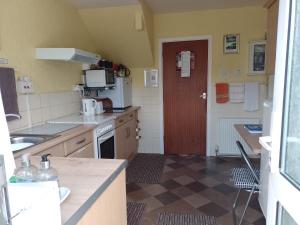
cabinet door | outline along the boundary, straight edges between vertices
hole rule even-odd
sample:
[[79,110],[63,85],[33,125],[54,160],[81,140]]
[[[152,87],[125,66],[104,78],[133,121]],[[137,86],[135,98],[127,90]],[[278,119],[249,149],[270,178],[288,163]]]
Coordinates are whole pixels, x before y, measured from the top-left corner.
[[94,158],[94,152],[93,143],[91,143],[78,150],[67,156],[67,157],[76,158]]
[[127,159],[127,140],[128,130],[126,124],[123,125],[119,127],[115,130],[115,140],[116,154],[116,158],[119,159]]
[[36,156],[40,156],[46,154],[51,154],[51,156],[56,157],[65,157],[65,152],[63,143],[56,145],[50,148],[36,154],[34,155]]
[[128,142],[128,157],[129,159],[133,158],[133,156],[137,153],[138,145],[138,140],[136,138],[137,134],[136,130],[137,126],[137,120],[135,119],[133,119],[128,122],[129,133]]

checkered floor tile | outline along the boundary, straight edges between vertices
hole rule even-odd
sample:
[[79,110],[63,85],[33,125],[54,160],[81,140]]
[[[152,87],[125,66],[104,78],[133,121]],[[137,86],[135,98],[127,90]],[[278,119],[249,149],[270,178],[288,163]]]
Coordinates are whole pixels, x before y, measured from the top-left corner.
[[[217,219],[217,224],[224,225],[233,225],[231,210],[232,204],[237,192],[230,181],[230,170],[235,167],[239,167],[244,166],[242,159],[238,158],[221,158],[211,157],[205,158],[198,156],[189,156],[185,157],[179,156],[168,156],[166,159],[163,173],[160,184],[134,184],[136,183],[127,184],[127,198],[128,202],[137,202],[146,203],[146,207],[142,225],[154,225],[160,212],[176,212],[187,213],[195,211],[199,212],[204,215],[215,216]],[[245,225],[265,225],[265,221],[258,203],[256,195],[252,200],[245,216]],[[242,210],[243,204],[248,196],[247,192],[241,193],[241,203],[237,210],[238,214]]]

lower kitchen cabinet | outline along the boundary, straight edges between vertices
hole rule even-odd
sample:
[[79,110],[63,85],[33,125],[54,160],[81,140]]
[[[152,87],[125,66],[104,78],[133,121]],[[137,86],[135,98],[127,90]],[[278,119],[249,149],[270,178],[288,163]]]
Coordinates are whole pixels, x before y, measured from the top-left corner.
[[74,158],[94,158],[94,152],[93,143],[89,143],[91,144],[88,144],[82,148],[78,150],[67,156],[67,157]]
[[50,148],[36,154],[34,155],[39,156],[46,154],[51,154],[51,156],[56,157],[65,157],[65,152],[63,143],[59,143],[61,144],[58,144]]
[[40,156],[46,154],[51,154],[52,157],[64,157],[85,158],[94,158],[93,141],[93,135],[92,131],[88,131],[88,132],[83,133],[61,143],[47,149],[36,154],[34,155]]
[[127,216],[126,199],[125,176],[125,172],[124,169],[112,183],[101,195],[91,207],[83,216],[77,224],[78,225],[127,225]]
[[136,139],[137,133],[136,128],[137,130],[137,112],[132,112],[132,113],[128,115],[127,119],[122,118],[122,125],[116,128],[116,133],[115,131],[116,137],[116,158],[119,159],[132,159],[133,157],[137,152],[138,148],[138,140]]
[[127,157],[127,146],[126,144],[127,140],[128,130],[127,126],[124,125],[117,128],[116,127],[115,134],[116,139],[115,137],[116,154],[116,158],[119,159],[126,159]]

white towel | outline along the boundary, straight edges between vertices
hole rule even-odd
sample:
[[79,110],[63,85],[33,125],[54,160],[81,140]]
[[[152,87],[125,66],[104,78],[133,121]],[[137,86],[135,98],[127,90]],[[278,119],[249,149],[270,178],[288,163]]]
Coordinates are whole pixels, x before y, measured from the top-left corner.
[[255,111],[259,110],[259,93],[260,95],[259,87],[259,83],[257,82],[249,82],[245,83],[245,95],[244,110],[247,111]]
[[244,83],[230,83],[229,86],[229,99],[231,103],[240,103],[244,102]]

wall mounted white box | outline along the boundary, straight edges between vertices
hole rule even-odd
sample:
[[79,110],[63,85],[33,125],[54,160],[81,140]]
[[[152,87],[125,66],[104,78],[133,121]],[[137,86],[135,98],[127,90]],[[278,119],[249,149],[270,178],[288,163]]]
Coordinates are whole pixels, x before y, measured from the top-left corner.
[[146,69],[148,70],[144,70],[144,83],[145,87],[158,87],[158,69]]

